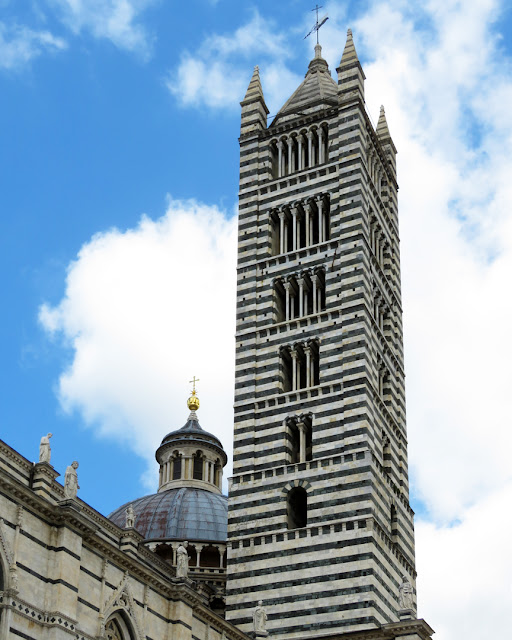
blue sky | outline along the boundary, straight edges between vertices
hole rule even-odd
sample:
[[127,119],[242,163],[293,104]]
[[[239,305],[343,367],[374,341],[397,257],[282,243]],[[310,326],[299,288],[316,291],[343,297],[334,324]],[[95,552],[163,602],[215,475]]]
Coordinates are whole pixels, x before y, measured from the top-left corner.
[[[197,0],[184,4],[150,0],[0,0],[0,193],[3,312],[0,437],[32,461],[36,459],[40,436],[52,430],[52,463],[61,473],[73,459],[79,459],[80,496],[105,514],[131,498],[150,492],[157,479],[153,453],[162,436],[186,422],[188,381],[198,375],[202,426],[219,434],[230,454],[234,347],[234,274],[238,164],[239,105],[255,64],[259,64],[269,111],[274,114],[302,80],[314,43],[303,38],[315,20],[308,2],[287,0],[280,3]],[[333,72],[339,60],[349,26],[366,74],[367,109],[375,122],[383,102],[398,152],[411,475],[417,519],[420,612],[436,629],[440,640],[461,637],[456,618],[471,610],[466,639],[482,638],[483,611],[492,612],[496,631],[512,598],[509,581],[512,559],[487,557],[482,577],[468,575],[467,556],[486,537],[480,523],[496,519],[495,508],[512,498],[510,411],[511,304],[508,295],[512,265],[512,160],[512,17],[510,4],[493,0],[414,3],[391,0],[377,3],[325,2],[330,18],[322,33],[323,52]],[[449,564],[458,596],[441,597],[437,577]]]

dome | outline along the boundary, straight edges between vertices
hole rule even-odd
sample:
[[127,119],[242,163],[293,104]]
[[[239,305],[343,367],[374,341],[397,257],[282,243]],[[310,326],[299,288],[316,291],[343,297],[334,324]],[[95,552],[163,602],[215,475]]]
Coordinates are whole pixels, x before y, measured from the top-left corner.
[[124,504],[109,515],[109,519],[120,527],[124,527],[126,520],[125,510],[130,504],[133,508],[135,517],[135,528],[148,540],[170,539],[202,541],[225,541],[227,537],[227,497],[199,488],[180,487],[149,495]]

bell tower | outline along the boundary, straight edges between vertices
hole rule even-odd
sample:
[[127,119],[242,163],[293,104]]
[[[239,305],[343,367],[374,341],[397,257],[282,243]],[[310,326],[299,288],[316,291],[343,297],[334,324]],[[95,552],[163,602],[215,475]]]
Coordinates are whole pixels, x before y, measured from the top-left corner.
[[241,107],[234,454],[234,470],[229,489],[227,619],[247,632],[252,631],[252,615],[260,600],[267,615],[267,630],[274,639],[300,638],[412,625],[411,638],[430,637],[427,623],[415,620],[415,571],[413,513],[409,504],[402,335],[402,320],[395,150],[382,107],[376,130],[367,115],[364,100],[364,74],[349,31],[335,82],[317,44],[304,80],[267,128],[267,110],[257,66]]

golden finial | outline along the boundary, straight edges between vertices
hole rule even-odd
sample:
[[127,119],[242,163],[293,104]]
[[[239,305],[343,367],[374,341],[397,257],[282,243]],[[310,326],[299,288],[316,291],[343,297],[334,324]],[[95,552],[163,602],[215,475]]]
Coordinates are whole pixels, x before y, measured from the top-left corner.
[[195,410],[199,409],[200,403],[199,399],[196,394],[196,390],[195,388],[196,382],[200,381],[194,375],[193,380],[189,381],[189,382],[193,384],[193,386],[192,395],[188,398],[187,403],[188,408],[192,411],[197,411]]

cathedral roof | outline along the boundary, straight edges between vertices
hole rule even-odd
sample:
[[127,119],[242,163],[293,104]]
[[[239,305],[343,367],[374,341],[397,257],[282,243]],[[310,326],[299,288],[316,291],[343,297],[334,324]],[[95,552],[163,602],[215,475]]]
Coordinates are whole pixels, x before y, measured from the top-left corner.
[[135,520],[135,528],[143,535],[146,540],[165,540],[169,539],[188,540],[225,541],[227,537],[227,497],[199,488],[180,487],[157,493],[148,495],[123,505],[109,515],[109,519],[119,526],[124,528],[126,520],[126,509],[130,504],[134,510]]
[[272,123],[271,127],[295,118],[299,115],[314,112],[326,107],[331,107],[337,104],[337,96],[338,86],[332,77],[326,60],[321,57],[321,46],[317,44],[315,47],[315,56],[310,63],[304,80],[280,110]]

